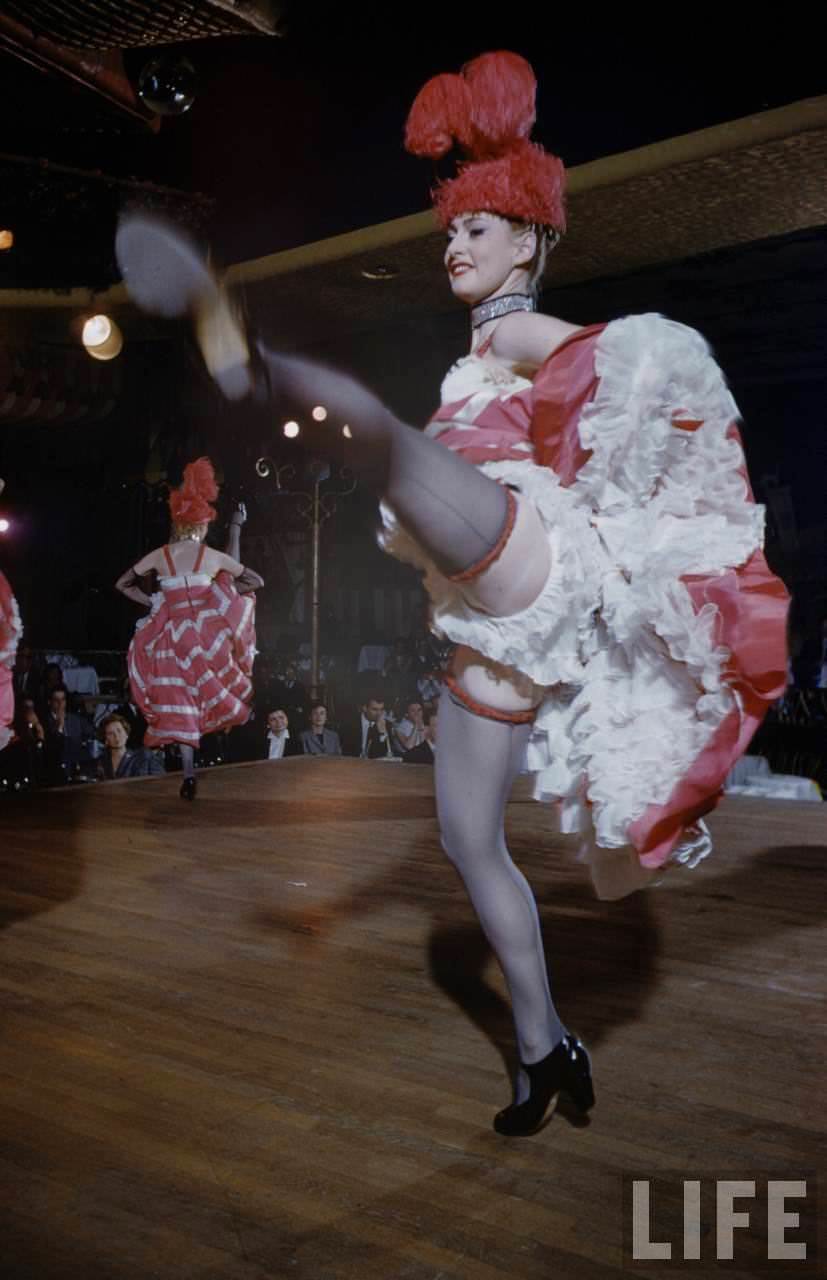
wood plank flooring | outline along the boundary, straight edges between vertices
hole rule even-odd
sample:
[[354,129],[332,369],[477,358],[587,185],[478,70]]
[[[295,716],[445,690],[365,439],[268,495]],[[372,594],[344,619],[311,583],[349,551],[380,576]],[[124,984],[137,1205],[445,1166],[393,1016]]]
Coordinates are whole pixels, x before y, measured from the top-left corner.
[[[0,804],[0,1277],[38,1280],[270,1280],[593,1280],[621,1276],[812,1275],[818,1260],[767,1263],[761,1189],[767,1178],[803,1178],[824,1170],[824,1067],[826,807],[728,798],[710,821],[717,852],[697,870],[674,869],[660,884],[619,903],[598,903],[572,849],[520,779],[509,808],[510,846],[537,892],[557,1006],[593,1051],[597,1106],[586,1124],[561,1108],[540,1135],[515,1142],[491,1131],[492,1114],[509,1099],[513,1042],[504,986],[456,877],[438,846],[430,770],[375,762],[300,759],[220,768],[203,774],[195,804],[178,799],[176,778],[144,779],[7,799]],[[752,1228],[736,1233],[735,1262],[715,1263],[715,1217],[704,1210],[701,1262],[682,1263],[681,1179],[701,1179],[706,1197],[723,1176],[757,1180]],[[673,1262],[631,1260],[631,1178],[652,1179],[652,1238],[673,1240]],[[815,1206],[808,1197],[800,1223],[787,1237],[812,1241]]]

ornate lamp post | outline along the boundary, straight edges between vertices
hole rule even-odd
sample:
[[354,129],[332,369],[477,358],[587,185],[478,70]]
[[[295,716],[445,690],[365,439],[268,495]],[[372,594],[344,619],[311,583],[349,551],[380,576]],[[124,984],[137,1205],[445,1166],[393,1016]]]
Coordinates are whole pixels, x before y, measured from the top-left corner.
[[[322,524],[335,513],[338,499],[350,495],[356,489],[356,479],[349,470],[342,468],[335,473],[327,461],[312,457],[306,470],[313,483],[312,491],[284,488],[281,477],[289,478],[295,475],[295,468],[289,464],[279,466],[270,457],[260,457],[255,464],[256,473],[262,478],[273,477],[279,490],[287,496],[298,498],[297,510],[311,529],[311,697],[316,700],[320,693],[320,647],[319,642],[321,605],[320,586],[320,534]],[[321,486],[329,482],[334,486],[337,480],[339,485],[322,492]]]

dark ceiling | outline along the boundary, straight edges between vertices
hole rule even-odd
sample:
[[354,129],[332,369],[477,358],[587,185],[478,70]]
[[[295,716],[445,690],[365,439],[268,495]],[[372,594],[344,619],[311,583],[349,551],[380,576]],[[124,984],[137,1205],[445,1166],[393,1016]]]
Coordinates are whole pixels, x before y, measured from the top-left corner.
[[[516,19],[426,5],[392,19],[388,5],[334,6],[298,1],[285,5],[283,36],[238,35],[121,50],[121,66],[133,91],[142,67],[157,54],[188,56],[195,68],[198,86],[194,105],[185,115],[164,118],[158,131],[63,76],[49,75],[0,50],[0,112],[7,123],[0,161],[0,222],[16,232],[15,251],[0,255],[0,288],[103,286],[117,278],[110,245],[118,210],[131,203],[163,210],[210,235],[224,261],[243,260],[423,209],[433,176],[430,167],[405,155],[400,142],[406,109],[425,78],[489,47],[513,47],[533,60],[540,84],[537,135],[572,165],[821,93],[827,86],[820,51],[776,29],[762,37],[711,35],[708,28],[675,34],[573,18],[541,17],[533,7]],[[79,8],[66,1],[50,5],[0,4],[0,14]]]
[[[120,71],[120,106],[61,74],[48,74],[0,47],[0,226],[14,229],[15,249],[0,255],[0,290],[102,288],[118,279],[111,247],[118,211],[131,204],[163,210],[204,235],[224,262],[241,262],[423,210],[434,173],[400,146],[406,110],[425,79],[489,48],[513,48],[533,61],[539,80],[537,136],[572,166],[827,93],[822,46],[796,23],[754,21],[756,34],[714,28],[687,9],[636,27],[626,12],[613,20],[585,9],[566,19],[556,7],[502,6],[486,17],[481,6],[363,4],[357,7],[297,0],[287,3],[283,36],[222,35],[109,52]],[[629,311],[656,309],[697,326],[709,337],[745,414],[748,458],[761,493],[765,476],[789,484],[802,521],[823,528],[824,386],[827,363],[827,232],[811,218],[788,224],[791,233],[766,241],[761,231],[727,239],[724,251],[698,254],[705,208],[720,221],[716,201],[739,214],[723,160],[706,159],[707,188],[692,174],[690,207],[681,224],[666,210],[659,176],[573,199],[572,237],[552,269],[546,307],[576,322],[595,322]],[[36,558],[48,559],[54,580],[69,579],[95,545],[95,571],[107,584],[147,541],[147,496],[158,498],[157,474],[173,477],[195,452],[209,451],[225,470],[227,489],[251,500],[253,528],[270,528],[253,495],[265,493],[252,468],[258,454],[287,448],[274,431],[244,438],[210,387],[184,325],[128,340],[121,360],[102,366],[42,332],[18,333],[20,312],[7,305],[9,343],[0,356],[14,365],[6,384],[0,472],[10,475],[24,533],[6,551],[16,583],[33,584]],[[366,377],[403,413],[420,422],[433,403],[440,374],[466,341],[465,316],[442,308],[438,244],[425,238],[399,248],[400,275],[380,320],[376,288],[362,279],[355,260],[246,288],[253,318],[278,341],[319,340],[319,314],[327,313],[328,355]],[[134,94],[142,66],[159,54],[190,58],[198,85],[191,111],[152,123]],[[786,167],[769,166],[794,204],[802,186],[792,145]],[[646,268],[634,248],[665,242],[674,230],[676,251]],[[36,0],[38,11],[108,8],[117,1]],[[41,604],[43,636],[54,636],[50,592]],[[578,252],[594,263],[589,275],[566,274]],[[192,0],[177,9],[233,7],[229,0]],[[688,260],[682,228],[692,222],[694,256]],[[738,174],[755,182],[754,158]],[[28,7],[0,3],[1,17]],[[627,223],[622,254],[618,218]]]

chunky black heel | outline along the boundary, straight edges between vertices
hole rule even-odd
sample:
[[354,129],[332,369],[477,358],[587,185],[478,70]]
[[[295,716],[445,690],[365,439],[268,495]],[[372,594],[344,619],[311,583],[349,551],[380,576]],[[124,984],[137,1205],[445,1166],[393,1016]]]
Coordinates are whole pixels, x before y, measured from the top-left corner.
[[185,799],[192,801],[196,797],[197,784],[194,776],[184,778],[180,788],[180,796]]
[[530,1090],[528,1098],[520,1104],[513,1104],[496,1114],[493,1125],[497,1132],[506,1136],[527,1136],[537,1131],[542,1123],[552,1099],[563,1091],[581,1111],[590,1110],[595,1101],[591,1075],[591,1066],[588,1052],[577,1037],[568,1033],[553,1051],[537,1063],[520,1065],[529,1078]]

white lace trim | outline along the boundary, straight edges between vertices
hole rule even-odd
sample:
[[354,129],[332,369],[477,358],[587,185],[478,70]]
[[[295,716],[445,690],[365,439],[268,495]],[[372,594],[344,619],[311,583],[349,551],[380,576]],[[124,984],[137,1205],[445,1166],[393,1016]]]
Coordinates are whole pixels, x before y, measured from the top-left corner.
[[[593,452],[570,489],[562,489],[553,473],[530,462],[484,463],[483,471],[518,486],[540,511],[551,547],[553,567],[546,587],[530,608],[508,618],[493,619],[472,610],[383,505],[386,550],[424,569],[437,627],[454,642],[466,644],[548,688],[528,747],[527,768],[536,774],[535,795],[558,803],[563,830],[593,829],[598,846],[620,849],[627,844],[629,827],[651,804],[663,804],[737,702],[723,675],[729,652],[714,643],[717,606],[708,603],[697,614],[680,576],[720,574],[745,563],[763,541],[764,510],[749,500],[741,448],[727,434],[739,413],[705,341],[691,329],[653,314],[615,321],[602,332],[596,346],[597,393],[580,417],[581,442]],[[703,422],[697,430],[682,429],[677,422]]]

